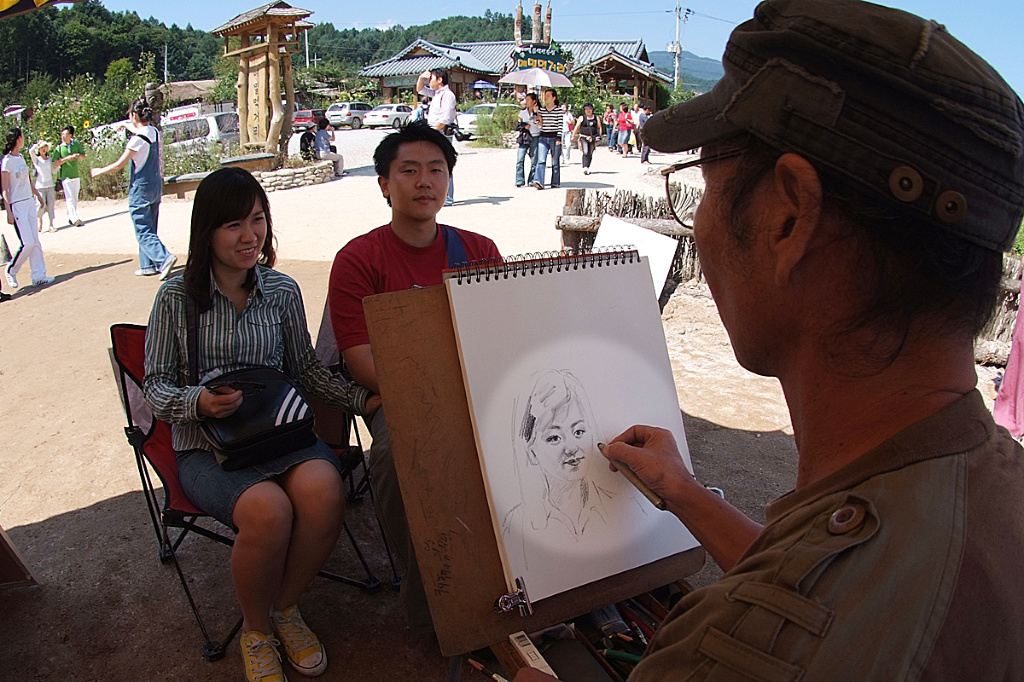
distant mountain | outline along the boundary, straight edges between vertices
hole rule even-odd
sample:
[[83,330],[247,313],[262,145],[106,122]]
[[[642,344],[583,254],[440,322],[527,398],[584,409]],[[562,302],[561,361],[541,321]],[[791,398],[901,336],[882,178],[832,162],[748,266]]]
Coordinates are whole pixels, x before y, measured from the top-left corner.
[[[683,51],[680,56],[680,73],[690,74],[703,80],[717,81],[725,74],[720,60],[701,57],[687,51]],[[671,53],[664,51],[649,51],[648,55],[651,61],[659,71],[671,76],[674,72],[674,57]]]

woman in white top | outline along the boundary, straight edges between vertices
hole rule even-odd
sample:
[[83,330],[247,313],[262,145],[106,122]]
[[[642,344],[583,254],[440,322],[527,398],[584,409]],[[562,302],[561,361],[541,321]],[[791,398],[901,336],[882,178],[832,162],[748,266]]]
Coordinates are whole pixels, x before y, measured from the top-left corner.
[[570,162],[570,155],[573,139],[572,141],[573,130],[576,122],[573,114],[570,108],[566,106],[564,114],[562,132],[562,164],[567,166]]
[[27,165],[21,154],[25,139],[20,128],[14,127],[7,132],[3,149],[3,158],[0,164],[0,184],[7,214],[5,234],[9,247],[15,251],[5,270],[6,281],[13,289],[18,287],[16,275],[27,259],[30,265],[33,286],[49,284],[55,280],[47,276],[43,252],[36,227],[36,207],[33,196],[39,197],[39,193],[31,184]]
[[161,280],[166,279],[177,259],[174,255],[170,254],[157,235],[157,225],[162,188],[160,149],[160,133],[153,125],[154,112],[146,100],[140,97],[132,106],[128,113],[129,122],[134,134],[129,140],[123,153],[116,162],[105,167],[91,169],[92,178],[107,173],[119,171],[131,162],[128,203],[139,246],[140,269],[134,273],[139,276],[160,275]]
[[38,215],[38,230],[43,232],[43,219],[44,211],[48,214],[49,220],[48,232],[54,232],[55,185],[53,177],[53,164],[50,154],[51,144],[45,140],[41,140],[30,147],[29,151],[35,172],[35,186],[41,198],[41,204],[37,207]]

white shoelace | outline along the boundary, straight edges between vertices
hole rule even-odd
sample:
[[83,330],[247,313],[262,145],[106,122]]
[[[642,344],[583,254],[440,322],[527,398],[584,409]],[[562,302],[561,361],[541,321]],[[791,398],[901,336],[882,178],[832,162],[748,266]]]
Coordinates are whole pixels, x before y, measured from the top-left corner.
[[280,658],[275,646],[280,645],[279,641],[271,637],[267,637],[245,642],[244,646],[248,649],[248,654],[251,665],[252,679],[257,680],[274,675],[281,676]]
[[285,617],[283,611],[279,616],[276,612],[273,619],[274,624],[281,638],[285,643],[286,647],[291,649],[296,656],[300,655],[316,645],[317,641],[316,637],[304,622],[298,609],[294,609],[289,616]]

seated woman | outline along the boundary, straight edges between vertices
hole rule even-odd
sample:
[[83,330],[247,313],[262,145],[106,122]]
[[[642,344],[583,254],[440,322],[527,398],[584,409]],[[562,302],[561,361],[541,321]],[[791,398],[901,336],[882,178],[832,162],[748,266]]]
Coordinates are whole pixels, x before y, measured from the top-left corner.
[[188,260],[183,275],[166,281],[156,296],[146,337],[145,398],[156,416],[171,423],[179,478],[188,498],[199,508],[238,531],[230,563],[235,592],[243,614],[241,645],[248,681],[281,682],[285,679],[275,645],[281,643],[290,664],[304,676],[320,675],[327,667],[326,653],[318,639],[304,623],[296,605],[300,595],[328,557],[342,529],[345,498],[338,459],[322,441],[255,466],[229,471],[222,469],[199,428],[202,419],[228,417],[242,405],[243,392],[226,386],[213,390],[190,384],[185,299],[194,298],[197,314],[198,373],[200,381],[246,366],[268,366],[282,371],[308,391],[337,408],[361,414],[373,413],[381,401],[359,385],[342,383],[315,360],[299,288],[291,278],[273,270],[275,255],[270,209],[266,192],[248,171],[227,167],[209,175],[199,186],[194,199]]

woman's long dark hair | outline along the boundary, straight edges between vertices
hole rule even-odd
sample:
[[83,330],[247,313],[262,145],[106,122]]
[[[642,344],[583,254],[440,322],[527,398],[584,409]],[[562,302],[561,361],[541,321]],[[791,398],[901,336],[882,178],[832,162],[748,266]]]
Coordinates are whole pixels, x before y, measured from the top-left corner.
[[[248,171],[235,167],[226,167],[213,172],[202,181],[196,191],[192,210],[189,252],[183,277],[188,295],[194,299],[200,312],[208,311],[212,305],[210,297],[212,253],[212,236],[214,231],[227,223],[243,219],[249,215],[258,200],[266,215],[266,236],[258,263],[272,268],[276,261],[269,200],[263,187]],[[251,289],[255,282],[252,271],[245,286]]]
[[5,141],[3,149],[3,155],[6,155],[12,152],[18,140],[22,135],[22,128],[14,127],[8,130],[5,137]]

